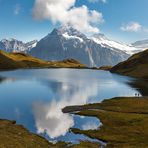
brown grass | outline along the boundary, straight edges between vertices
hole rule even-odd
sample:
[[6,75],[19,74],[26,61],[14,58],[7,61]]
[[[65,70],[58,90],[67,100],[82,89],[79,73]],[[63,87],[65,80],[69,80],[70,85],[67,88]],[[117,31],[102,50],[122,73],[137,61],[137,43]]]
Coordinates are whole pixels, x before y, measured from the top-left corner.
[[144,78],[148,79],[148,49],[144,51],[136,54],[129,58],[127,61],[119,63],[118,65],[114,66],[111,70],[111,72],[116,73],[118,73],[124,75],[136,77],[140,78]]
[[1,51],[0,52],[0,70],[8,70],[22,68],[88,68],[83,64],[75,60],[71,59],[69,59],[61,61],[44,61],[40,59],[38,59],[23,53],[8,53]]

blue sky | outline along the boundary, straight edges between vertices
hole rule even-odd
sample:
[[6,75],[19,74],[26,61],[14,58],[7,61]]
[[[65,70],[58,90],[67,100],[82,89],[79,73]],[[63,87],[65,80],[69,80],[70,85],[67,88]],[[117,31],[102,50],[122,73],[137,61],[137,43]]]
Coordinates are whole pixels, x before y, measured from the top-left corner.
[[[83,20],[77,23],[77,27],[80,25],[83,29],[82,22],[89,23],[85,26],[85,30],[87,30],[87,27],[92,27],[91,31],[94,31],[91,33],[95,33],[94,29],[97,27],[99,28],[100,32],[113,39],[116,40],[129,43],[138,40],[148,39],[148,15],[147,17],[148,11],[147,7],[148,5],[148,0],[89,0],[76,0],[76,2],[73,0],[68,0],[73,2],[72,8],[73,7],[71,12],[67,11],[67,16],[76,17],[74,16],[80,14],[76,14],[80,12],[85,12],[86,8],[91,14],[91,10],[96,10],[96,13],[94,15],[97,19],[92,16],[93,21],[91,20]],[[59,18],[59,16],[62,12],[67,6],[63,5],[64,9],[62,8],[60,13],[57,9],[58,16],[53,13],[52,15],[46,14],[42,15],[42,7],[40,11],[40,5],[37,5],[37,1],[43,1],[43,2],[47,1],[49,2],[53,0],[0,0],[0,39],[7,38],[15,38],[24,41],[29,41],[35,39],[40,39],[49,33],[53,28],[58,26],[61,23],[65,22],[65,18]],[[67,22],[74,23],[72,19],[68,19]],[[81,10],[76,13],[76,8],[80,8]],[[86,5],[85,9],[82,5]],[[60,2],[65,0],[59,0]],[[34,12],[36,16],[32,14]],[[54,16],[57,18],[54,20]],[[34,5],[36,1],[36,6]],[[76,19],[77,22],[79,21]],[[68,5],[71,6],[71,4]]]

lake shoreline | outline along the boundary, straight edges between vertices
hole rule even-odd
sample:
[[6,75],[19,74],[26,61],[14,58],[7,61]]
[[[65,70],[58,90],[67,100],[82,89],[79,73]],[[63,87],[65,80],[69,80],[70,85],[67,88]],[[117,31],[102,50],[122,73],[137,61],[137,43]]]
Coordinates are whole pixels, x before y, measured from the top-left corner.
[[[65,113],[70,113],[82,116],[87,116],[96,117],[100,119],[103,124],[98,130],[83,130],[72,128],[69,130],[75,134],[83,134],[93,139],[97,139],[107,143],[107,147],[116,146],[116,147],[125,146],[148,146],[148,142],[143,140],[147,139],[148,130],[145,128],[147,127],[148,113],[148,97],[147,96],[143,97],[121,97],[105,100],[101,103],[97,103],[79,106],[74,106],[61,110]],[[45,147],[58,148],[63,147],[78,148],[82,146],[92,146],[96,147],[99,146],[98,143],[85,141],[81,141],[80,144],[76,144],[76,145],[68,143],[62,142],[58,142],[55,144],[48,142],[45,138],[38,135],[30,133],[28,130],[21,125],[16,125],[16,121],[12,121],[1,119],[0,122],[0,137],[1,145],[6,146],[11,146],[8,144],[16,144],[20,146],[18,147],[23,147],[22,143],[24,142],[28,146],[34,146]],[[142,128],[146,129],[142,132],[141,130]],[[123,104],[127,104],[124,107]],[[132,133],[133,137],[130,137]],[[139,135],[138,137],[137,132]],[[128,143],[127,141],[128,138]]]
[[71,69],[82,70],[80,69],[85,70],[99,70],[106,71],[108,70],[103,70],[98,68],[84,67],[33,67],[31,68],[20,68],[14,69],[10,69],[4,70],[6,69],[0,69],[0,72],[10,71],[21,70],[31,70],[44,69],[48,69],[46,70],[51,69]]
[[42,148],[80,148],[85,146],[97,148],[100,146],[99,142],[79,141],[81,142],[77,144],[75,144],[71,143],[62,141],[53,142],[53,143],[49,141],[45,138],[37,134],[32,133],[27,129],[23,126],[19,124],[16,124],[16,121],[13,121],[5,119],[0,119],[0,147],[19,148],[33,147]]
[[[50,126],[50,120],[52,124],[52,118],[46,119],[46,114],[48,114],[52,101],[47,98],[51,96],[50,95],[49,90],[56,94],[56,98],[58,98],[59,96],[60,101],[56,101],[54,109],[57,109],[58,109],[57,104],[58,106],[64,102],[64,103],[59,110],[61,113],[61,108],[68,105],[83,104],[87,102],[100,102],[105,98],[104,94],[116,91],[116,95],[112,94],[108,97],[113,97],[118,95],[119,94],[124,96],[123,91],[126,87],[126,90],[127,94],[132,95],[136,93],[138,94],[138,93],[137,89],[131,89],[136,87],[127,87],[130,85],[126,82],[131,82],[130,79],[122,77],[114,76],[108,72],[102,71],[94,71],[94,72],[90,70],[76,70],[72,67],[73,70],[69,70],[66,66],[66,70],[64,67],[65,70],[53,70],[56,69],[61,69],[56,67],[57,68],[53,68],[50,70],[42,70],[31,70],[31,68],[27,69],[22,69],[15,72],[8,72],[1,73],[2,81],[2,88],[5,88],[0,90],[6,90],[8,94],[9,91],[15,92],[16,88],[20,93],[22,91],[23,93],[24,94],[18,97],[17,92],[16,93],[16,97],[15,95],[7,98],[7,96],[0,95],[4,97],[7,105],[7,102],[11,102],[13,98],[18,100],[23,103],[23,107],[27,101],[27,105],[28,103],[26,98],[32,98],[29,102],[31,106],[35,102],[37,106],[33,106],[31,109],[33,110],[33,114],[35,119],[35,124],[34,122],[29,125],[36,127],[35,128],[34,130],[31,126],[31,129],[25,122],[25,124],[19,121],[24,120],[23,117],[24,116],[20,116],[20,112],[22,114],[24,109],[26,110],[26,108],[19,107],[19,103],[17,104],[17,108],[19,108],[14,111],[14,115],[10,113],[6,116],[4,111],[4,113],[1,117],[5,117],[7,119],[14,119],[19,123],[20,123],[34,133],[40,128],[35,125],[37,123],[44,123],[47,121],[47,125],[49,124]],[[63,112],[68,113],[70,113],[78,115],[83,112],[86,111],[90,112],[91,111],[95,112],[99,112],[99,117],[98,117],[100,120],[100,116],[103,116],[104,112],[112,112],[112,114],[116,114],[120,113],[120,111],[99,107],[95,104],[99,104],[95,103],[93,104],[86,105],[82,106],[72,106],[64,111],[63,109]],[[93,121],[93,118],[92,120],[86,119],[84,120],[83,118],[76,120],[73,117],[71,121],[75,122],[79,120],[81,124],[74,126],[69,126],[68,130],[73,131],[70,134],[77,138],[79,135],[93,139],[101,140],[101,141],[109,143],[108,142],[108,138],[106,141],[106,138],[102,137],[97,137],[90,135],[87,133],[83,133],[83,131],[79,131],[78,129],[70,128],[71,127],[79,128],[84,130],[89,128],[83,128],[83,126],[88,126],[90,122],[88,121]],[[47,89],[47,96],[43,97],[46,99],[44,104],[41,104],[37,102],[41,99],[36,99],[37,97],[36,96],[40,97],[40,91],[43,86],[43,90]],[[92,147],[97,147],[99,143],[95,143],[95,145],[91,140],[88,142],[80,141],[80,145],[85,145]],[[100,84],[101,81],[103,85],[103,90],[101,91],[104,91],[103,96],[98,96],[98,84]],[[48,107],[47,112],[43,112],[42,116],[42,120],[40,120],[39,116],[38,116],[41,112],[38,107],[44,108]],[[60,146],[66,145],[66,146],[70,144],[69,143],[64,143],[68,141],[66,136],[68,135],[69,137],[69,133],[63,138],[65,138],[64,142],[58,142],[56,145],[60,143]],[[62,114],[60,118],[61,119],[58,125],[59,127],[62,123],[64,127],[66,125],[66,121],[62,121],[63,116],[71,116],[69,115],[64,115]],[[82,116],[86,116],[95,117],[93,114],[82,114]],[[117,81],[120,85],[112,89],[112,85],[115,86],[112,84],[117,84]],[[24,90],[33,94],[31,95],[26,96]],[[47,133],[47,136],[49,136],[49,138],[43,135],[43,136],[49,140],[50,140],[50,133]],[[62,95],[66,96],[66,101],[61,99]],[[88,97],[92,96],[92,100],[93,99],[97,101],[90,101]],[[57,91],[58,93],[60,89],[60,92],[64,92],[64,94],[60,93],[58,97],[57,95]],[[40,86],[39,87],[35,93],[34,91],[36,86]],[[57,119],[55,114],[53,116],[54,110],[50,114]],[[66,92],[73,92],[73,95],[69,96],[69,93]],[[136,113],[132,111],[131,113],[137,115],[140,113]],[[25,112],[26,116],[31,114]],[[19,116],[21,120],[17,120],[18,115]],[[44,129],[48,128],[48,126],[42,127]],[[26,118],[26,121],[29,122],[29,118]],[[74,146],[75,142],[69,145]],[[23,87],[19,88],[20,84],[22,86],[23,83]],[[60,72],[61,76],[60,78],[58,72]],[[97,127],[98,123],[96,122],[95,126]],[[93,130],[89,130],[90,134],[94,134],[90,132]],[[32,81],[30,80],[33,80],[33,85],[31,86]],[[14,109],[16,106],[11,105]],[[7,83],[7,90],[5,87]],[[135,98],[140,100],[142,99],[140,98]],[[45,83],[45,79],[47,82],[49,83]],[[119,92],[118,91],[119,86],[120,87]],[[32,97],[32,95],[35,95],[35,97]],[[100,106],[103,103],[99,103]],[[31,108],[27,108],[28,111]],[[63,140],[62,138],[57,140]],[[79,82],[81,82],[80,85],[79,84],[78,86]],[[86,96],[87,92],[89,94]],[[39,68],[34,68],[37,69],[41,69]],[[80,99],[83,99],[81,102]],[[146,116],[148,114],[146,113],[145,113]],[[67,78],[69,78],[68,80],[67,82]],[[25,84],[24,86],[24,82],[26,82]],[[142,113],[144,114],[144,112],[140,112]],[[103,125],[105,125],[104,123],[103,121]],[[93,129],[95,128],[91,128],[89,129]],[[126,103],[125,101],[124,106]],[[133,104],[129,105],[132,106]],[[94,67],[93,70],[95,70]],[[128,89],[129,92],[127,92]],[[72,80],[70,79],[73,78]],[[112,83],[109,82],[111,81]],[[32,87],[27,87],[30,86]],[[102,124],[102,119],[101,122]],[[42,121],[44,122],[39,122]],[[29,135],[31,134],[30,132]],[[77,146],[78,148],[78,143]],[[84,98],[83,97],[84,94]]]
[[[104,141],[107,143],[107,147],[115,146],[117,147],[140,146],[138,145],[144,146],[148,146],[148,142],[145,141],[148,134],[148,130],[142,131],[141,130],[146,128],[147,126],[146,124],[148,120],[144,118],[148,117],[148,97],[146,96],[144,97],[120,97],[107,100],[105,100],[101,103],[97,103],[79,106],[73,106],[65,107],[65,108],[61,110],[65,113],[71,113],[75,115],[86,116],[96,117],[100,119],[103,124],[103,125],[100,129],[96,130],[82,130],[74,128],[71,128],[71,131],[76,134],[83,134],[91,138],[95,138],[99,140]],[[137,131],[139,134],[138,139],[137,136]],[[127,131],[129,132],[124,132]]]
[[50,143],[44,138],[36,134],[34,134],[30,132],[24,126],[16,124],[16,121],[12,121],[5,119],[0,119],[0,147],[8,147],[13,148],[11,147],[22,148],[26,146],[29,147],[41,147],[48,148],[48,147],[53,145],[54,144]]

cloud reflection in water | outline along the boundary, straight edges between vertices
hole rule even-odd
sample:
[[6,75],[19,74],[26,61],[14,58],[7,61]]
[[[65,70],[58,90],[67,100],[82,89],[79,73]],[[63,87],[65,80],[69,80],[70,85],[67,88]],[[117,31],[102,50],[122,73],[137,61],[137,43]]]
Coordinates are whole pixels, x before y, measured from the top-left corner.
[[[6,118],[10,117],[11,112],[10,106],[14,112],[16,120],[20,122],[31,130],[31,131],[36,132],[34,125],[36,126],[38,133],[42,133],[46,132],[49,136],[49,137],[58,139],[62,137],[61,135],[65,135],[69,128],[74,125],[79,128],[90,120],[88,118],[82,123],[80,119],[78,120],[68,114],[64,114],[60,111],[63,107],[71,105],[79,105],[87,103],[99,102],[105,99],[110,98],[117,96],[131,96],[138,92],[132,84],[132,87],[126,83],[133,81],[131,78],[115,75],[105,71],[99,71],[67,69],[40,69],[38,70],[19,70],[7,72],[0,72],[0,92],[2,97],[4,98],[0,99],[1,110],[5,110],[1,114]],[[31,111],[30,105],[34,106]],[[9,107],[8,113],[5,108]],[[85,128],[91,127],[88,124]],[[14,101],[11,103],[13,97]],[[32,115],[32,111],[33,110],[33,117]],[[25,119],[24,116],[24,112],[25,114]]]
[[58,89],[54,89],[54,93],[55,95],[57,91],[58,92],[61,99],[57,99],[53,98],[49,103],[39,102],[35,102],[33,105],[33,113],[34,113],[37,130],[38,133],[44,133],[46,130],[46,134],[51,138],[55,138],[58,137],[67,133],[70,127],[74,126],[74,120],[72,116],[68,114],[63,114],[60,110],[66,106],[75,105],[81,105],[87,103],[90,98],[90,97],[98,95],[97,94],[97,89],[96,85],[97,85],[95,82],[88,85],[88,84],[84,82],[80,82],[75,85],[75,87],[71,87],[66,83],[56,83],[59,84],[59,87],[53,87]]

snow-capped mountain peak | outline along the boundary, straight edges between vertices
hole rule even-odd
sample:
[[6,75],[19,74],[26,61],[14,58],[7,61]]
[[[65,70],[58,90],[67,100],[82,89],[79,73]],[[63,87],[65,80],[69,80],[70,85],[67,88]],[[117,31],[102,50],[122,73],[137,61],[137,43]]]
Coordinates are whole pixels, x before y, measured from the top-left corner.
[[72,39],[76,39],[80,41],[81,42],[83,42],[83,39],[80,37],[74,35],[70,35],[66,32],[67,33],[62,34],[63,37],[68,40]]
[[[42,39],[42,40],[46,41],[50,38],[52,37],[53,38],[57,37],[62,40],[66,40],[64,41],[67,42],[71,41],[75,42],[75,45],[79,43],[78,42],[82,43],[86,38],[87,40],[87,38],[84,34],[70,26],[63,26],[58,28],[52,29],[54,30]],[[67,49],[65,48],[64,48],[65,50]]]
[[98,33],[99,34],[94,34],[93,37],[98,39],[101,40],[108,40],[106,36],[104,34]]
[[[72,58],[77,60],[89,66],[114,65],[128,58],[130,56],[129,55],[122,51],[118,50],[113,50],[109,48],[111,47],[104,47],[89,38],[84,34],[72,27],[68,26],[63,26],[65,27],[56,28],[49,34],[38,42],[36,47],[32,49],[29,53],[33,56],[46,60],[62,60],[68,58]],[[107,40],[104,35],[99,34],[100,38],[102,38],[102,41]]]
[[95,42],[103,47],[107,47],[113,50],[121,50],[127,53],[128,54],[132,55],[133,54],[139,51],[138,50],[136,47],[135,47],[131,45],[127,45],[127,44],[115,41],[109,39],[103,34],[96,34],[92,36],[91,39]]
[[36,40],[26,43],[24,43],[15,39],[5,39],[1,41],[0,42],[0,49],[9,52],[24,52],[36,57],[46,60],[61,60],[69,58],[72,58],[77,60],[86,65],[91,66],[113,65],[125,60],[132,54],[137,52],[141,50],[140,49],[131,44],[132,45],[129,45],[119,42],[114,41],[108,38],[103,34],[96,34],[91,37],[88,37],[84,34],[74,28],[70,26],[64,26],[59,28],[55,28],[53,31],[43,38],[38,42]]
[[74,40],[74,38],[79,39],[82,41],[83,38],[86,38],[86,36],[82,33],[74,28],[70,26],[61,26],[63,27],[56,28],[51,32],[52,33],[48,35],[59,35],[60,37],[60,35],[68,39],[69,39],[73,38]]

